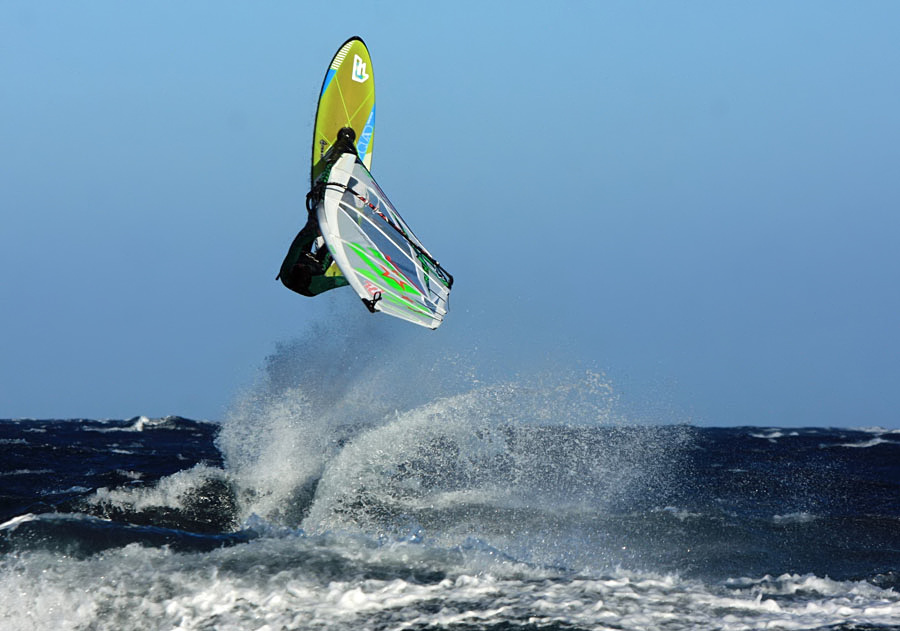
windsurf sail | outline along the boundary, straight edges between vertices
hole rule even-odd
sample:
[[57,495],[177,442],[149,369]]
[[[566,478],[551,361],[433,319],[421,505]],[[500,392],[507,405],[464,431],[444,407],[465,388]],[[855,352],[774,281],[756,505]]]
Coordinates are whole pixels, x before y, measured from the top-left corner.
[[357,155],[348,152],[342,154],[319,179],[320,195],[316,208],[317,216],[322,234],[334,260],[358,295],[372,312],[379,311],[433,329],[440,325],[448,311],[448,302],[453,278],[425,248],[396,210]]

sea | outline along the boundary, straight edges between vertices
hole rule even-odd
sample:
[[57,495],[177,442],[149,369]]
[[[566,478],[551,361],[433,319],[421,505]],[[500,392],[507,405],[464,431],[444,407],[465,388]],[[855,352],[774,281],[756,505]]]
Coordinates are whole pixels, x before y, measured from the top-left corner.
[[900,430],[875,427],[706,427],[671,419],[642,419],[620,412],[618,396],[603,375],[588,371],[485,382],[473,377],[446,384],[436,366],[424,367],[414,380],[387,372],[365,374],[348,383],[338,368],[291,361],[292,349],[283,347],[259,381],[240,395],[223,418],[9,419],[0,421],[0,630],[48,630],[510,630],[900,629]]

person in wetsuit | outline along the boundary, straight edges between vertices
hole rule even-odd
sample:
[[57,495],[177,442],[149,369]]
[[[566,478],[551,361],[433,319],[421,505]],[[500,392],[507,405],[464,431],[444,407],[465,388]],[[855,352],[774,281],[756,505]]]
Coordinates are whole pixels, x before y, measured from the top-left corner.
[[309,213],[308,221],[294,239],[282,264],[278,278],[289,289],[305,296],[314,296],[328,290],[347,285],[348,282],[333,263],[331,255],[323,242],[314,210]]
[[277,278],[289,289],[305,296],[314,296],[329,290],[349,284],[334,262],[321,234],[317,218],[316,209],[324,190],[322,183],[326,181],[330,170],[327,165],[334,162],[343,153],[356,153],[354,142],[356,134],[351,127],[340,129],[335,143],[321,161],[327,164],[320,179],[307,196],[306,205],[308,213],[307,222],[294,239],[283,262]]

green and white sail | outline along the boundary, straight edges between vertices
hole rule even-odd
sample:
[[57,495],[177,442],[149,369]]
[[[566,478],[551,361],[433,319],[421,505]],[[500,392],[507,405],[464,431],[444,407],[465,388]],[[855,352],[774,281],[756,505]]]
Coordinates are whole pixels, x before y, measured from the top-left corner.
[[325,174],[324,194],[317,206],[317,215],[322,233],[336,263],[358,295],[372,311],[379,311],[433,329],[438,327],[447,313],[449,296],[453,279],[425,248],[393,206],[361,160],[353,153],[343,153]]

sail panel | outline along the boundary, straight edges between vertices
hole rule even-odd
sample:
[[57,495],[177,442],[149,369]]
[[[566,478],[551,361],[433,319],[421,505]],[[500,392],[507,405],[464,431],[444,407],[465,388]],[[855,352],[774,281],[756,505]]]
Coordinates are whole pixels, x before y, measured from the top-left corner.
[[374,302],[373,309],[434,329],[439,326],[447,312],[452,278],[440,266],[412,232],[365,167],[352,153],[342,155],[330,170],[324,196],[317,210],[321,230],[335,261],[361,299]]

